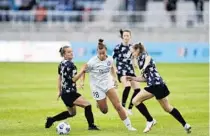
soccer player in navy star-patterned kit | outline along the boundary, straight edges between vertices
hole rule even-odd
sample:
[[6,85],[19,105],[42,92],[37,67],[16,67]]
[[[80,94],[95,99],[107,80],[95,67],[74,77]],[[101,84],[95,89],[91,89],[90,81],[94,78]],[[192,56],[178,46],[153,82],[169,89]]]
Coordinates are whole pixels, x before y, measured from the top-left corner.
[[127,80],[131,81],[146,82],[147,82],[147,87],[146,87],[143,89],[134,97],[133,102],[134,106],[138,105],[144,101],[151,98],[155,96],[158,101],[163,109],[167,112],[171,114],[177,121],[179,121],[186,131],[188,133],[190,133],[191,127],[190,125],[186,123],[186,122],[179,111],[171,105],[170,105],[168,100],[168,96],[170,93],[167,87],[167,86],[160,75],[159,74],[156,68],[156,66],[154,60],[147,54],[144,46],[140,43],[139,44],[135,44],[133,47],[133,56],[137,58],[138,60],[138,64],[139,68],[142,72],[142,75],[139,77],[133,77],[129,76],[128,75]]
[[65,59],[59,64],[58,71],[59,76],[58,81],[58,100],[60,96],[66,106],[68,111],[65,111],[58,114],[53,117],[48,117],[45,126],[45,128],[48,128],[52,126],[55,121],[58,121],[63,120],[67,118],[72,117],[76,115],[76,106],[78,106],[84,108],[85,112],[85,116],[87,120],[89,127],[88,129],[91,130],[99,130],[95,124],[94,123],[94,119],[92,111],[91,104],[81,96],[82,95],[77,92],[76,83],[76,81],[83,75],[86,69],[85,65],[82,67],[79,73],[77,73],[77,68],[72,61],[73,57],[73,53],[72,48],[69,47],[69,46],[65,46],[60,49],[60,52],[61,56]]
[[[127,81],[126,76],[134,76],[135,78],[135,72],[133,67],[131,49],[132,49],[132,45],[129,43],[131,39],[131,32],[128,30],[120,30],[121,37],[123,41],[123,42],[119,44],[114,48],[113,57],[116,61],[116,65],[117,69],[118,80],[123,84],[124,88],[122,98],[122,106],[125,107],[126,103],[131,87],[131,85],[134,90],[134,92],[131,99],[128,112],[130,114],[132,114],[131,110],[133,106],[132,101],[133,98],[140,92],[139,83],[135,81]],[[146,107],[143,103],[138,104],[140,105],[136,105],[136,107],[142,114],[147,120],[146,127],[143,132],[148,132],[155,123],[156,125],[156,120],[151,116]]]

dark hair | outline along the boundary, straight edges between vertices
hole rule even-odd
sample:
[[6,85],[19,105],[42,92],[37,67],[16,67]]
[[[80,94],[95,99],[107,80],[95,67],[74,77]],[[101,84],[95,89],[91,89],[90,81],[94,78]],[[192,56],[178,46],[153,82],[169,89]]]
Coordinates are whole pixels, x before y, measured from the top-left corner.
[[66,45],[64,46],[59,49],[59,54],[60,52],[61,57],[63,57],[65,53],[65,49],[70,47]]
[[123,40],[123,33],[126,32],[130,33],[131,36],[131,31],[129,30],[124,30],[120,29],[119,33],[120,31],[120,36]]
[[133,46],[134,50],[138,50],[139,49],[140,50],[140,54],[144,52],[146,52],[146,50],[143,44],[142,43],[138,43]]
[[98,42],[98,48],[96,49],[101,50],[105,48],[107,51],[107,48],[105,44],[103,42],[104,40],[103,39],[99,39]]

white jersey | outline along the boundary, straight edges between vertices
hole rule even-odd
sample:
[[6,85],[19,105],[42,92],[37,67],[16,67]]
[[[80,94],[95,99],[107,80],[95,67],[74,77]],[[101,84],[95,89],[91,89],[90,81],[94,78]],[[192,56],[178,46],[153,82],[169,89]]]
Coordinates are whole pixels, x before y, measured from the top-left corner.
[[[90,86],[93,93],[98,92],[98,91],[106,93],[109,89],[114,88],[114,82],[111,73],[111,69],[113,65],[113,60],[111,56],[108,56],[106,60],[102,61],[97,57],[99,56],[94,56],[88,61],[87,66],[88,64],[87,72],[89,72],[90,76]],[[104,95],[103,96],[104,98]]]

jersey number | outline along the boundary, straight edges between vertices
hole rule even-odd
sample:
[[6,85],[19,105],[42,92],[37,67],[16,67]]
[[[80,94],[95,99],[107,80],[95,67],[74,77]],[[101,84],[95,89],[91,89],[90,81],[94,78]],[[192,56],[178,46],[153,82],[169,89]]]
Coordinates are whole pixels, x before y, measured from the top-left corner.
[[99,93],[97,92],[93,92],[94,97],[99,98]]

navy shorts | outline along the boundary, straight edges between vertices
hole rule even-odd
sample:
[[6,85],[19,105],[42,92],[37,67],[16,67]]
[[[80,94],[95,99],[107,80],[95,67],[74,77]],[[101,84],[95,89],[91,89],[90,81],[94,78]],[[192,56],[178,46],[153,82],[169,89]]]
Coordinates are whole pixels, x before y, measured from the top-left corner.
[[79,97],[82,95],[76,92],[71,92],[73,93],[65,93],[61,95],[61,97],[65,105],[69,107],[73,107],[75,105],[73,104],[75,100],[79,98]]
[[136,75],[131,73],[126,73],[126,75],[118,74],[117,73],[118,79],[118,80],[121,84],[120,78],[123,76],[131,76],[136,77]]
[[156,97],[157,100],[159,100],[163,98],[164,98],[170,94],[170,91],[169,91],[167,86],[165,84],[161,84],[159,85],[155,85],[143,88],[146,90],[146,91],[152,94]]

